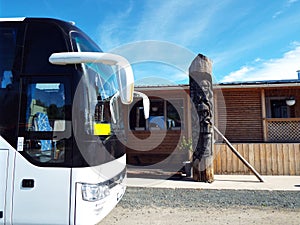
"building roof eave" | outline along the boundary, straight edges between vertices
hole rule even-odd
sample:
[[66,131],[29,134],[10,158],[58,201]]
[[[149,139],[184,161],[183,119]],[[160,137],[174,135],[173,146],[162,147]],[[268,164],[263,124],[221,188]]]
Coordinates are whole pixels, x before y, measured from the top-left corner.
[[289,82],[287,83],[269,83],[251,84],[217,84],[212,87],[215,89],[236,89],[240,88],[244,89],[249,88],[268,88],[285,87],[300,87],[300,83],[296,82]]

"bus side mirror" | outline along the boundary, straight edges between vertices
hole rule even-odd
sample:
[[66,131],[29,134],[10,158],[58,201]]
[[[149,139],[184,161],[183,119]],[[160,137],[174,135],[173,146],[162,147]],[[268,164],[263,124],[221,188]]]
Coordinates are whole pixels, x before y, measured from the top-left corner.
[[93,52],[64,52],[60,53],[53,53],[49,58],[49,62],[55,65],[79,64],[84,63],[101,63],[109,65],[115,65],[117,68],[117,77],[118,83],[120,90],[120,97],[123,104],[129,104],[133,101],[134,83],[134,78],[132,69],[129,62],[123,57],[119,55],[109,53]]

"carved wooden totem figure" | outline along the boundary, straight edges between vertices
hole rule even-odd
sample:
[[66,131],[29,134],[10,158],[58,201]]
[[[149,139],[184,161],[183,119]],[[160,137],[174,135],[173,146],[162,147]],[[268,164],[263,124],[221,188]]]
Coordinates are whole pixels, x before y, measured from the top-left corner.
[[209,182],[213,182],[214,178],[213,167],[213,102],[212,79],[211,73],[212,71],[212,63],[206,56],[199,54],[193,61],[189,69],[190,85],[190,97],[193,105],[193,109],[191,110],[192,126],[193,154],[193,179],[197,181]]

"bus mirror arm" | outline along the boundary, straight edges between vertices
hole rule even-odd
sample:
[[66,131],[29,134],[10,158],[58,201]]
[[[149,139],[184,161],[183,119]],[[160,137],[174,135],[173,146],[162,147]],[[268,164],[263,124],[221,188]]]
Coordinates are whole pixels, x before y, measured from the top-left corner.
[[149,117],[150,105],[150,101],[147,95],[143,93],[136,91],[134,91],[134,97],[141,97],[143,100],[144,115],[145,119],[148,119]]
[[114,94],[110,100],[110,108],[111,118],[114,124],[115,123],[116,123],[115,113],[114,109],[114,105],[113,104],[115,100],[119,95],[119,93],[118,91],[115,95]]
[[[133,92],[135,98],[136,97],[141,97],[143,100],[144,115],[145,119],[148,119],[149,117],[150,105],[150,101],[147,95],[143,93],[136,91]],[[110,110],[111,116],[113,123],[116,123],[116,120],[115,115],[114,108],[113,104],[115,100],[119,95],[119,92],[117,92],[110,100]]]
[[78,64],[85,63],[101,63],[109,65],[115,65],[117,68],[117,78],[120,90],[120,94],[121,100],[123,104],[130,104],[133,100],[134,82],[134,78],[132,69],[130,63],[122,56],[110,53],[92,52],[62,52],[60,53],[53,53],[49,58],[49,63],[56,65]]

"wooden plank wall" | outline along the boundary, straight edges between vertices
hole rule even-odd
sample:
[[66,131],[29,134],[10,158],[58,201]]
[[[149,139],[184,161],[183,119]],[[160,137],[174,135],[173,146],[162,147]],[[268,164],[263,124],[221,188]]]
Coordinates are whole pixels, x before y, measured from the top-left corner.
[[[215,114],[217,126],[225,135],[229,141],[234,142],[264,142],[263,135],[262,117],[261,100],[261,89],[224,89],[214,92],[216,100],[215,103]],[[226,130],[223,129],[226,124]]]
[[[300,143],[257,143],[251,144],[248,143],[244,144],[232,144],[244,158],[262,175],[300,175]],[[215,174],[252,174],[243,164],[232,152],[227,146],[226,144],[215,144],[215,153],[214,168]]]
[[[153,165],[155,168],[155,164],[165,164],[164,169],[167,171],[172,171],[174,168],[179,169],[182,164],[182,162],[188,160],[188,152],[178,149],[179,142],[181,131],[180,130],[176,131],[158,131],[152,132],[153,137],[150,138],[151,133],[148,131],[134,131],[128,135],[128,142],[131,143],[126,149],[127,159],[127,165],[146,166]],[[134,138],[138,138],[141,142],[137,144]]]

